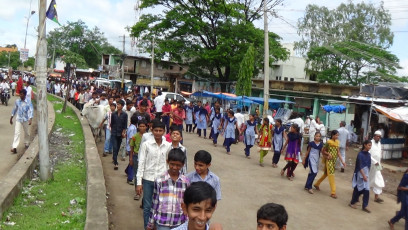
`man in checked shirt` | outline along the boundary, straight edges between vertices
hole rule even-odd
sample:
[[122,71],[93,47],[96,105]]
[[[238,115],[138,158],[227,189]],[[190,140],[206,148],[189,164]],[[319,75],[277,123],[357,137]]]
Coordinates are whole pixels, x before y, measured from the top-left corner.
[[29,132],[29,125],[31,125],[33,116],[33,109],[32,105],[30,101],[26,99],[27,92],[24,88],[20,92],[20,99],[17,99],[14,106],[10,120],[10,124],[13,125],[13,117],[17,114],[15,129],[14,139],[11,150],[12,153],[17,153],[17,148],[19,144],[20,140],[21,128],[23,128],[25,134],[24,139],[25,147],[28,148],[30,139]]

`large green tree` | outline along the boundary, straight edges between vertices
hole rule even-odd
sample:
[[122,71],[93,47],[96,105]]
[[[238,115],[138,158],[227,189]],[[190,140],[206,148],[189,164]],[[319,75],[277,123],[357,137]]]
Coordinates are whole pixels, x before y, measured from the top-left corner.
[[[97,27],[90,29],[83,21],[79,20],[76,22],[67,22],[67,24],[57,28],[49,33],[47,36],[49,58],[51,57],[55,47],[55,56],[58,57],[66,56],[73,57],[77,57],[81,60],[76,61],[78,66],[85,67],[97,68],[101,61],[101,54],[120,54],[121,51],[109,44],[103,32]],[[85,59],[85,65],[83,62]]]
[[[4,51],[0,53],[0,67],[8,67],[8,64],[10,64],[10,67],[14,68],[12,69],[17,69],[22,63],[20,59],[20,52],[6,52]],[[9,56],[10,58],[10,63],[9,60]]]
[[302,37],[301,41],[295,44],[296,49],[306,56],[307,62],[307,71],[316,73],[319,81],[334,83],[344,83],[356,85],[362,83],[385,81],[397,81],[394,75],[398,66],[399,59],[387,50],[393,44],[393,34],[390,29],[391,23],[391,16],[381,2],[380,6],[376,6],[370,3],[357,3],[350,2],[339,5],[336,9],[330,10],[326,7],[322,7],[315,5],[307,5],[305,16],[298,21],[298,34]]
[[[254,49],[257,67],[255,73],[263,67],[263,57],[264,31],[254,26],[253,22],[261,18],[263,1],[247,0],[199,0],[195,1],[179,0],[143,0],[141,6],[143,8],[152,8],[160,6],[165,8],[162,14],[150,14],[142,15],[139,22],[131,28],[131,34],[142,42],[138,45],[144,48],[146,52],[150,52],[153,36],[155,40],[155,52],[157,60],[166,57],[173,61],[188,64],[190,72],[199,77],[210,78],[218,77],[218,81],[225,83],[237,79],[240,64],[250,44],[254,44]],[[288,51],[279,44],[280,37],[273,33],[269,33],[270,49],[270,62],[287,59]],[[268,0],[268,7],[273,8],[284,0]],[[222,89],[225,90],[227,84],[221,84]]]

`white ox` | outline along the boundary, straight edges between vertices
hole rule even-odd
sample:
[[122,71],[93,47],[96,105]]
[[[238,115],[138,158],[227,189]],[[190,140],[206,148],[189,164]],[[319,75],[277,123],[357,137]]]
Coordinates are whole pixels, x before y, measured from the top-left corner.
[[99,137],[99,141],[101,141],[101,134],[102,134],[101,130],[99,126],[103,120],[106,113],[105,110],[105,106],[99,105],[90,105],[89,103],[85,104],[81,114],[87,118],[94,136],[96,142],[97,142]]

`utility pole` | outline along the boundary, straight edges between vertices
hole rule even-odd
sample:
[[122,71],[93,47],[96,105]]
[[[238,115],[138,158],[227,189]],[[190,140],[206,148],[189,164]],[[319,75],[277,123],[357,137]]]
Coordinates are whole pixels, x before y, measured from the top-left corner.
[[122,62],[121,77],[122,77],[121,88],[124,92],[124,69],[125,57],[126,59],[125,54],[125,35],[123,35],[123,47]]
[[153,93],[154,81],[154,49],[155,43],[155,39],[153,36],[152,43],[152,50],[151,65],[151,89],[150,93],[152,94]]
[[50,69],[54,69],[55,55],[55,46],[53,46],[53,51],[52,60],[50,65]]
[[[26,28],[25,35],[24,46],[24,50],[26,49],[26,45],[27,35],[28,27],[31,16],[36,12],[34,11],[32,11],[31,8],[32,0],[30,2],[30,6],[29,13],[27,19]],[[22,60],[22,65],[24,69],[24,64],[25,60]]]
[[66,109],[67,101],[70,93],[71,87],[71,81],[70,77],[71,67],[70,63],[66,63],[66,65],[65,70],[67,74],[68,88],[66,92],[67,92],[65,98],[62,110],[62,113],[65,113]]
[[267,118],[267,114],[269,107],[269,38],[268,27],[267,6],[267,2],[269,2],[265,0],[263,5],[264,9],[264,99],[263,116]]
[[37,78],[37,103],[38,131],[39,151],[40,179],[44,181],[48,180],[50,175],[49,147],[48,142],[48,117],[47,94],[46,86],[47,70],[47,54],[46,25],[46,16],[47,0],[39,0],[39,13],[38,42],[36,62],[37,62],[36,68]]

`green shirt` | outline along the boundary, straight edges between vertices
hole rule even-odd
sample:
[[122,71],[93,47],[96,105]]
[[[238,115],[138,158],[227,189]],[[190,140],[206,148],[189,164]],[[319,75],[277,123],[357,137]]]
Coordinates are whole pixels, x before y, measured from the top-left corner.
[[130,139],[129,144],[132,148],[133,147],[135,155],[136,153],[137,155],[140,147],[141,141],[143,135],[140,135],[140,133],[137,133]]

